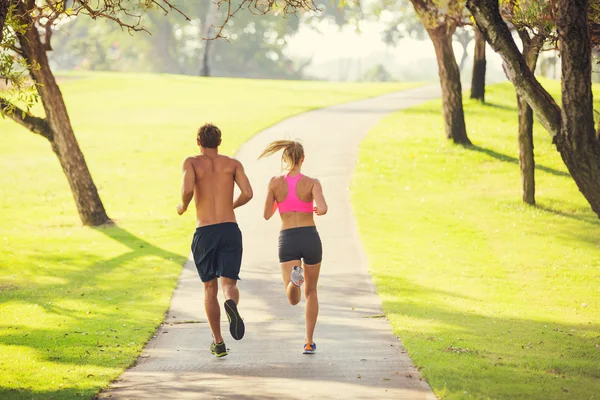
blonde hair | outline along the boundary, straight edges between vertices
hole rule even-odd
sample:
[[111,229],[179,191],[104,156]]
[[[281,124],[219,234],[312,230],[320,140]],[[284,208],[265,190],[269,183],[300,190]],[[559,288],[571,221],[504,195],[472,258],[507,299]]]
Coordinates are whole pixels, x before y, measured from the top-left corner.
[[259,157],[259,159],[276,153],[281,150],[283,150],[282,159],[282,170],[284,162],[287,166],[287,169],[291,171],[301,163],[304,156],[304,150],[302,144],[296,141],[286,140],[278,140],[269,144]]

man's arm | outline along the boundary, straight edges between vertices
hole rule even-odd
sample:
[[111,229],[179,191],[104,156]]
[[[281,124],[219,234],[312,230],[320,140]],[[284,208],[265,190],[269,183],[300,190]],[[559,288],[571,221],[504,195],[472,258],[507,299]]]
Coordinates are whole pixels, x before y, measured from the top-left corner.
[[269,181],[268,191],[265,203],[263,217],[264,215],[265,220],[269,220],[274,214],[277,209],[277,205],[274,193],[272,189],[272,183],[275,178],[272,178],[270,182]]
[[234,179],[241,192],[237,199],[233,202],[233,208],[235,209],[246,204],[252,199],[253,195],[253,191],[251,185],[247,176],[245,173],[243,166],[240,162],[236,160],[237,165],[235,170]]
[[326,214],[328,210],[328,206],[324,197],[323,190],[320,182],[316,178],[313,187],[312,192],[316,205],[314,211],[317,215],[321,216]]
[[180,216],[187,210],[188,206],[192,199],[194,194],[195,178],[195,172],[194,168],[192,164],[192,159],[193,158],[189,157],[184,160],[182,170],[183,168],[183,179],[181,191],[181,203],[177,207],[177,211]]

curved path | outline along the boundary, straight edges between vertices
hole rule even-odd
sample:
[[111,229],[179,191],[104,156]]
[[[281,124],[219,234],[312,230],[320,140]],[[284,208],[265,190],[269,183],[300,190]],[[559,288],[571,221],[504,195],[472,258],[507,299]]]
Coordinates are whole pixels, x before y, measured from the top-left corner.
[[[166,320],[146,348],[135,366],[124,373],[100,398],[141,399],[339,399],[436,399],[429,387],[420,377],[385,318],[381,318],[381,304],[371,281],[350,204],[349,186],[357,157],[359,143],[374,124],[387,114],[439,96],[439,87],[424,87],[308,112],[285,120],[255,136],[240,149],[237,156],[244,164],[255,190],[255,199],[236,213],[244,236],[244,257],[240,285],[240,312],[246,322],[246,335],[241,342],[230,338],[224,313],[222,327],[225,342],[230,350],[230,355],[218,360],[207,351],[211,338],[203,307],[203,290],[193,263],[188,260],[183,271]],[[324,258],[319,285],[320,313],[315,339],[319,347],[318,354],[311,356],[301,354],[304,336],[304,298],[298,307],[290,306],[285,298],[277,256],[278,217],[266,222],[261,218],[267,180],[280,169],[280,156],[256,161],[257,157],[270,141],[282,138],[301,139],[305,146],[306,158],[303,173],[320,177],[331,212],[316,219],[324,247]]]

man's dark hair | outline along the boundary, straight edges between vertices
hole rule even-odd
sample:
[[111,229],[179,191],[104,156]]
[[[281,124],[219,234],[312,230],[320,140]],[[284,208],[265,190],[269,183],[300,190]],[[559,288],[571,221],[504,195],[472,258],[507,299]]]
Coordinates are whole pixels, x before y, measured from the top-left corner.
[[221,132],[219,128],[214,125],[210,123],[205,123],[198,131],[197,138],[201,146],[205,148],[216,148],[219,146],[221,138]]

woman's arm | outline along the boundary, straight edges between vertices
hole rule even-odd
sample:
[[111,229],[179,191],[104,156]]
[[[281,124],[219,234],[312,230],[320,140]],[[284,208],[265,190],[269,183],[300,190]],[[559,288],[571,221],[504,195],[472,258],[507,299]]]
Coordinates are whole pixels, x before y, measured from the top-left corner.
[[313,211],[318,215],[321,216],[326,214],[328,210],[328,207],[324,196],[323,191],[321,184],[318,179],[316,179],[312,189],[312,194],[315,201],[316,206]]
[[274,193],[272,189],[272,182],[273,182],[275,178],[272,178],[268,186],[268,191],[267,196],[265,201],[264,212],[263,217],[264,215],[265,220],[269,220],[274,214],[277,209],[277,205]]

